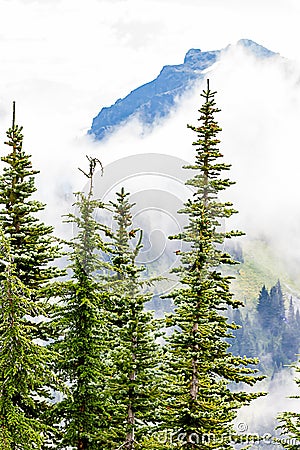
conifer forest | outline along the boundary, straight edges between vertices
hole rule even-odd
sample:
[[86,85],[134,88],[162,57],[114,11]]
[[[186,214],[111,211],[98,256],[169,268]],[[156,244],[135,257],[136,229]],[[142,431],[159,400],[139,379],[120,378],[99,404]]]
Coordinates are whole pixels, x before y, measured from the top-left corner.
[[294,298],[284,295],[280,279],[272,287],[261,284],[254,306],[245,308],[243,296],[238,297],[233,291],[234,274],[245,261],[240,241],[244,231],[224,227],[238,212],[230,201],[230,188],[234,183],[230,176],[230,162],[223,153],[218,116],[217,94],[208,81],[201,95],[196,125],[188,125],[194,156],[193,162],[181,169],[193,174],[187,183],[193,193],[177,212],[186,218],[186,226],[168,239],[182,244],[178,252],[180,264],[171,270],[179,283],[159,299],[162,315],[151,310],[159,277],[149,275],[145,266],[138,261],[143,247],[143,229],[134,227],[130,192],[123,188],[116,192],[114,200],[105,203],[95,195],[95,176],[105,170],[99,156],[88,155],[85,167],[80,168],[84,190],[74,193],[73,206],[60,220],[73,228],[73,237],[69,240],[56,237],[52,226],[39,218],[47,206],[40,201],[35,179],[39,169],[32,166],[31,155],[24,142],[23,130],[14,106],[6,141],[1,147],[2,171],[0,175],[0,394],[0,450],[122,450],[130,450],[278,448],[295,449],[300,446],[300,413],[286,410],[278,416],[268,444],[257,429],[245,434],[237,425],[240,411],[268,396],[263,383],[286,367],[290,367],[300,388],[299,368],[297,362],[300,343],[300,315]]

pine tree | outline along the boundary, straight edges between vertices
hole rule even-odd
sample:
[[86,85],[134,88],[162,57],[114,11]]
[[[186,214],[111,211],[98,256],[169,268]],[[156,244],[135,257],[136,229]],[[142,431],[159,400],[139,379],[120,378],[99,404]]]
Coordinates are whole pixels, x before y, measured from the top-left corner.
[[23,149],[23,140],[22,127],[15,124],[15,103],[14,105],[12,128],[8,128],[6,144],[9,148],[9,154],[0,158],[6,165],[0,178],[0,203],[3,207],[0,211],[0,224],[4,230],[5,236],[9,239],[11,251],[14,261],[16,274],[21,281],[37,296],[37,290],[46,282],[62,273],[57,269],[48,265],[59,255],[59,248],[55,243],[52,226],[47,226],[38,219],[37,214],[44,209],[45,205],[38,201],[31,198],[36,191],[35,176],[40,172],[32,168],[31,157]]
[[232,331],[233,338],[231,338],[227,341],[230,343],[231,347],[231,352],[236,355],[240,355],[244,354],[241,352],[243,346],[245,329],[243,325],[244,322],[241,314],[240,309],[229,309],[230,314],[229,315],[229,319],[235,323],[238,327],[237,329]]
[[25,318],[28,314],[33,319],[45,314],[42,305],[31,299],[31,292],[17,276],[17,270],[10,252],[9,244],[1,230],[0,237],[0,261],[2,272],[2,277],[0,281],[0,346],[1,350],[0,359],[0,450],[25,450],[40,449],[46,441],[51,429],[46,420],[45,415],[50,408],[53,401],[53,391],[62,388],[51,368],[55,355],[48,348],[32,339],[31,329],[35,325]]
[[[280,424],[278,427],[286,438],[278,440],[285,449],[294,450],[299,449],[300,441],[300,414],[297,412],[284,412],[278,415],[278,420]],[[299,352],[299,311],[298,309],[295,316],[292,298],[290,300],[288,314],[288,324],[290,333],[288,340],[286,337],[286,344],[283,348],[284,352],[292,353],[292,357],[294,358],[296,353]],[[291,367],[295,370],[296,374],[300,373],[299,360],[298,363],[294,363]],[[295,381],[300,388],[300,379],[298,376]],[[291,396],[290,398],[300,399],[300,394],[295,396]]]
[[142,288],[145,282],[140,276],[144,269],[136,264],[136,258],[141,248],[142,234],[141,230],[134,229],[132,225],[131,205],[128,199],[129,194],[122,189],[117,195],[117,201],[112,203],[114,218],[117,227],[112,240],[113,246],[112,262],[115,272],[113,315],[113,334],[115,338],[115,344],[111,356],[114,362],[112,378],[109,383],[109,388],[112,394],[112,416],[110,433],[112,448],[140,449],[147,448],[147,435],[154,430],[153,425],[157,419],[159,400],[159,362],[160,358],[159,347],[155,342],[156,325],[152,313],[144,311],[145,302],[152,297],[151,293],[146,295],[142,293]]
[[[295,361],[295,356],[298,350],[299,344],[299,336],[297,323],[294,311],[292,299],[290,301],[289,308],[286,316],[283,293],[279,280],[270,290],[270,294],[264,285],[259,296],[257,307],[258,318],[257,322],[256,331],[260,336],[260,350],[261,360],[266,359],[267,365],[263,370],[268,370],[271,362],[276,371],[284,366]],[[269,358],[266,358],[266,353],[269,353]]]
[[108,401],[106,395],[106,386],[109,373],[108,354],[107,350],[110,337],[108,325],[107,308],[110,296],[103,273],[110,267],[105,261],[108,249],[102,235],[111,231],[95,220],[94,215],[99,208],[103,209],[104,205],[93,197],[92,185],[93,175],[96,165],[96,159],[89,158],[90,166],[90,171],[87,175],[90,179],[90,188],[87,195],[80,192],[75,195],[77,199],[75,204],[78,214],[68,214],[66,221],[75,225],[77,229],[77,234],[68,244],[70,248],[69,258],[72,275],[70,280],[58,282],[53,285],[52,294],[56,296],[59,301],[52,322],[57,337],[53,347],[60,357],[57,367],[58,373],[69,386],[69,394],[56,404],[53,413],[56,418],[56,424],[60,437],[56,439],[55,444],[56,448],[63,448],[83,450],[97,450],[104,447],[106,432],[109,426]]
[[284,300],[280,282],[279,279],[275,286],[272,287],[270,291],[271,309],[270,314],[271,312],[271,321],[272,331],[274,335],[280,335],[282,331],[283,323],[284,325],[285,313]]
[[285,318],[285,314],[284,299],[281,287],[280,280],[271,288],[270,293],[269,293],[265,286],[263,286],[259,296],[257,307],[257,311],[259,315],[259,319],[262,326],[267,328],[271,330],[273,334],[280,334],[283,324]]
[[[12,448],[23,448],[14,443],[21,439],[28,448],[32,448],[42,442],[42,434],[38,440],[37,435],[45,429],[46,414],[51,405],[47,399],[52,399],[52,392],[44,393],[39,382],[44,380],[46,389],[50,387],[51,375],[49,364],[54,357],[50,350],[45,346],[49,337],[45,329],[45,322],[51,306],[43,297],[42,288],[55,277],[62,273],[56,267],[50,267],[50,263],[59,255],[59,249],[52,234],[53,228],[42,223],[36,216],[46,206],[31,198],[36,191],[35,184],[35,176],[38,172],[32,169],[30,156],[23,151],[23,139],[22,128],[15,124],[15,105],[14,103],[12,127],[7,131],[8,154],[0,158],[5,164],[0,180],[0,225],[4,235],[3,239],[9,247],[11,261],[8,266],[0,265],[0,278],[3,288],[3,297],[1,339],[3,339],[3,346],[7,344],[6,338],[10,336],[13,353],[13,359],[9,359],[9,352],[2,354],[3,371],[8,360],[12,366],[13,361],[24,361],[24,365],[20,362],[16,377],[19,382],[20,396],[8,384],[8,388],[11,395],[7,402],[11,409],[8,414],[19,414],[20,427],[16,427],[16,433],[12,435]],[[11,286],[7,277],[7,267],[10,267]],[[46,401],[39,401],[38,392],[45,396]],[[26,423],[28,428],[28,434],[22,431]],[[15,342],[9,332],[16,333]],[[42,342],[44,347],[40,347],[36,342]],[[41,337],[42,341],[37,341],[33,339]],[[13,312],[9,308],[16,307]],[[12,322],[8,322],[15,315]],[[21,417],[24,412],[24,421]],[[12,368],[10,374],[15,372]],[[11,301],[6,300],[11,296]],[[20,344],[18,348],[16,341]]]
[[258,358],[257,338],[256,334],[253,328],[253,322],[250,320],[249,313],[246,313],[245,319],[243,321],[243,328],[244,330],[242,342],[240,347],[240,351],[239,355],[244,355],[250,358],[254,358],[252,357]]
[[223,312],[230,306],[234,308],[241,306],[241,302],[234,299],[230,289],[230,277],[222,275],[221,270],[222,265],[235,263],[222,247],[225,239],[243,234],[237,231],[221,231],[221,222],[236,212],[230,202],[222,203],[218,200],[219,193],[234,183],[227,178],[221,178],[220,174],[231,167],[219,160],[222,156],[218,148],[219,140],[216,134],[221,130],[213,116],[220,110],[215,106],[214,95],[207,82],[207,89],[201,94],[205,101],[200,110],[200,126],[187,126],[197,134],[195,163],[186,167],[195,170],[195,176],[186,183],[194,187],[195,191],[192,199],[188,200],[181,212],[187,215],[189,222],[183,231],[172,239],[181,239],[190,246],[190,250],[183,253],[181,259],[182,264],[176,271],[179,275],[181,287],[170,294],[175,303],[175,314],[167,317],[167,325],[175,328],[169,340],[167,367],[168,376],[166,391],[167,398],[165,426],[173,430],[173,438],[176,442],[176,448],[189,449],[204,448],[225,449],[234,448],[231,444],[231,436],[234,430],[231,423],[240,407],[247,404],[261,394],[251,394],[229,387],[242,382],[252,385],[262,378],[254,375],[255,370],[249,367],[255,360],[232,355],[229,351],[229,345],[225,340],[231,335],[230,330],[235,328],[235,324],[229,324]]
[[293,299],[294,298],[290,297],[289,306],[287,317],[288,323],[291,324],[292,327],[296,327],[295,309],[294,308]]
[[[276,428],[279,428],[284,438],[279,439],[279,442],[283,448],[290,450],[298,450],[300,443],[300,412],[290,412],[283,412],[278,415],[279,426]],[[291,366],[295,369],[296,374],[299,374],[300,370],[299,363]],[[300,378],[296,378],[295,381],[300,389]],[[300,395],[295,395],[288,398],[300,399]]]
[[271,314],[272,316],[271,307],[272,309],[270,296],[268,291],[264,285],[261,290],[259,295],[257,307],[258,317],[261,324],[264,327],[270,328],[271,324]]
[[287,319],[283,322],[282,339],[281,345],[282,349],[283,360],[283,364],[288,364],[296,361],[300,343],[299,338],[299,333],[296,320],[293,301],[292,296],[290,299],[288,311],[287,315]]

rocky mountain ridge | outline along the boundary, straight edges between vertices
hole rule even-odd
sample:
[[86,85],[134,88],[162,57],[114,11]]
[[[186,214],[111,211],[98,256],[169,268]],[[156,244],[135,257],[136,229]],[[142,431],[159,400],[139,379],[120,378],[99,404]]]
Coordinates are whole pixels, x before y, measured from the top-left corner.
[[[88,133],[99,141],[103,139],[113,132],[118,126],[122,125],[133,116],[137,116],[142,123],[149,126],[154,125],[157,120],[167,116],[174,105],[177,98],[193,87],[194,83],[204,78],[206,72],[219,58],[222,52],[226,50],[232,46],[227,46],[226,49],[202,52],[200,49],[191,49],[186,53],[183,64],[164,66],[159,74],[157,78],[143,85],[132,91],[123,99],[119,99],[111,106],[102,108],[99,113],[93,120],[92,125]],[[257,57],[262,58],[267,58],[277,54],[256,43],[247,39],[242,39],[237,42],[236,46],[242,46]]]

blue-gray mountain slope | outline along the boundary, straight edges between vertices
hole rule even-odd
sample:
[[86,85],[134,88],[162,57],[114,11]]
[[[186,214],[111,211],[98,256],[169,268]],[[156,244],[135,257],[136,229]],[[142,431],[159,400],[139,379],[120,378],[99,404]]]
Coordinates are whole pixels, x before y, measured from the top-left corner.
[[[109,107],[103,107],[99,113],[93,120],[92,126],[88,133],[94,136],[95,140],[101,140],[115,129],[119,125],[121,125],[134,115],[138,115],[139,119],[146,125],[152,125],[156,119],[167,116],[170,110],[175,105],[175,98],[180,95],[193,86],[194,82],[204,77],[204,71],[216,62],[222,50],[202,52],[198,49],[191,49],[185,54],[184,64],[164,66],[157,78],[152,81],[141,86],[129,93],[125,98],[117,100],[114,104]],[[263,58],[276,54],[250,40],[243,39],[238,42],[238,45],[242,45],[247,48],[256,55]]]

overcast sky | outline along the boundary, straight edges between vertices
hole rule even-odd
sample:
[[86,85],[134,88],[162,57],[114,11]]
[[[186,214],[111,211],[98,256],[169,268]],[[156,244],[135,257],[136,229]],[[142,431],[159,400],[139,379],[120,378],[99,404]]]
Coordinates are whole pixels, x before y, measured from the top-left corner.
[[157,76],[163,65],[181,63],[187,50],[191,48],[206,50],[220,49],[242,38],[249,38],[289,58],[300,59],[300,53],[297,48],[300,41],[300,6],[298,0],[253,0],[249,1],[233,0],[187,0],[183,2],[179,0],[89,0],[85,2],[77,0],[0,0],[0,65],[1,69],[0,86],[0,126],[10,107],[9,100],[18,100],[20,112],[29,106],[25,104],[39,96],[39,110],[29,120],[34,123],[37,114],[44,116],[47,102],[60,101],[59,109],[68,114],[76,106],[83,111],[79,114],[74,135],[79,135],[82,129],[90,126],[91,120],[101,107],[113,103],[117,98],[125,96],[129,91]]
[[[14,90],[19,96],[22,104],[22,89],[31,89],[30,81],[37,82],[36,91],[62,89],[79,91],[85,94],[84,102],[95,114],[101,105],[109,104],[132,89],[156,76],[163,65],[181,63],[188,48],[200,48],[204,50],[220,49],[242,38],[249,38],[289,58],[299,58],[298,43],[300,39],[299,21],[300,17],[300,6],[298,0],[225,0],[187,0],[183,2],[179,0],[89,0],[85,2],[78,0],[0,0],[1,26],[0,30],[1,99],[9,97],[5,94]],[[89,126],[91,117],[87,117],[81,126]],[[8,108],[1,100],[2,111]]]
[[[128,127],[110,141],[97,147],[85,136],[93,118],[103,106],[108,106],[134,89],[156,77],[164,65],[182,63],[186,52],[191,48],[199,48],[204,51],[224,48],[242,38],[251,39],[297,63],[284,67],[279,63],[266,65],[247,57],[239,51],[228,52],[214,73],[214,87],[218,92],[218,103],[223,111],[221,118],[227,159],[233,163],[233,176],[238,182],[239,191],[232,191],[248,230],[258,227],[274,228],[274,240],[282,229],[282,225],[273,211],[278,208],[291,216],[289,232],[295,235],[300,218],[300,207],[294,193],[300,190],[291,181],[298,172],[299,152],[297,147],[300,106],[299,79],[300,5],[299,0],[133,0],[0,0],[0,142],[5,141],[5,132],[11,121],[12,100],[17,101],[17,122],[24,125],[25,149],[32,154],[35,167],[42,171],[38,178],[39,198],[50,203],[51,215],[59,211],[58,192],[66,190],[81,189],[82,183],[77,167],[83,164],[85,154],[94,153],[105,163],[125,155],[162,149],[168,153],[172,152],[183,158],[188,158],[191,138],[186,135],[186,123],[196,118],[195,112],[199,105],[199,97],[186,99],[171,120],[142,141],[135,133],[135,124]],[[259,221],[252,216],[253,208],[259,216]],[[285,163],[281,158],[283,146],[285,154]],[[282,184],[288,187],[283,193]]]

